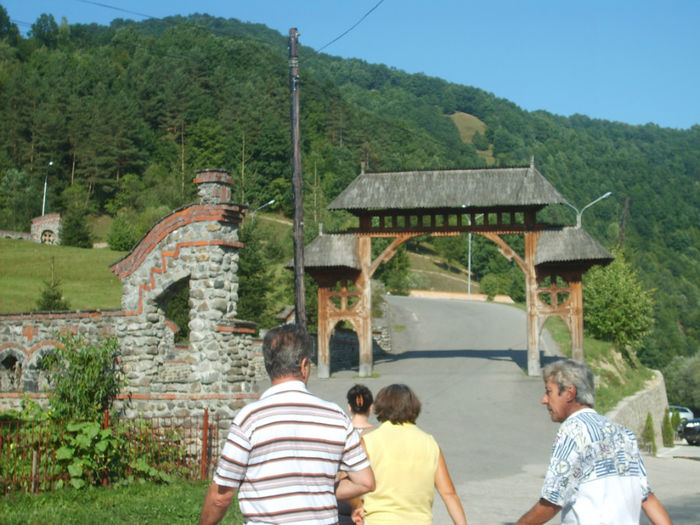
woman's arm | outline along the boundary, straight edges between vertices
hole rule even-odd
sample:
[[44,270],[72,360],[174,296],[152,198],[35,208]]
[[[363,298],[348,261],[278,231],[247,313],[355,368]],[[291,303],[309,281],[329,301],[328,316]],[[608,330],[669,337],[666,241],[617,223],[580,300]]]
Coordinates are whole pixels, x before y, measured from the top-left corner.
[[467,525],[467,520],[461,502],[450,477],[442,451],[440,450],[438,465],[435,476],[435,486],[445,504],[449,514],[455,525]]

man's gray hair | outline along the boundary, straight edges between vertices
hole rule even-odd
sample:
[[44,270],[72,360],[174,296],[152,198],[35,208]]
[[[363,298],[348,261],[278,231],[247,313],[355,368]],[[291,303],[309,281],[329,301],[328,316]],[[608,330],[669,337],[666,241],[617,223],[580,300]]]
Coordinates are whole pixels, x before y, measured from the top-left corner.
[[548,365],[543,369],[542,373],[545,383],[549,381],[556,383],[560,394],[568,387],[573,385],[576,389],[576,401],[582,405],[586,405],[592,408],[595,403],[595,396],[594,377],[592,372],[589,367],[582,362],[572,359],[565,359],[556,361]]
[[270,329],[263,340],[263,353],[266,370],[271,379],[294,376],[301,379],[301,364],[304,358],[312,359],[313,342],[311,338],[303,327],[293,324],[287,324]]

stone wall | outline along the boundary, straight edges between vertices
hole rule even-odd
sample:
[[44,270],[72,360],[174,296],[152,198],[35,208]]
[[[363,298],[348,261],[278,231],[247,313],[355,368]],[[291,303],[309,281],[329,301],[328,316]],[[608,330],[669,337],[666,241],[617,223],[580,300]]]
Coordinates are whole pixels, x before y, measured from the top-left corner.
[[623,425],[633,431],[639,440],[643,432],[648,412],[651,413],[655,432],[655,440],[658,448],[663,447],[662,430],[662,421],[668,405],[664,379],[662,373],[655,370],[653,378],[647,382],[643,390],[630,397],[624,399],[612,410],[605,415],[612,420]]
[[[238,227],[247,209],[229,202],[231,179],[227,172],[207,171],[198,173],[199,202],[182,208],[165,217],[148,232],[128,255],[113,265],[112,270],[122,281],[122,310],[77,312],[48,312],[0,315],[0,409],[18,408],[25,394],[45,404],[46,378],[42,376],[39,364],[44,355],[56,346],[56,333],[66,330],[81,334],[92,340],[103,334],[115,335],[119,341],[121,365],[128,385],[118,397],[117,406],[128,416],[139,414],[145,416],[201,414],[205,408],[227,422],[239,408],[259,395],[253,389],[261,367],[259,342],[253,341],[254,323],[236,319],[238,253],[242,245],[238,240]],[[169,300],[183,289],[189,290],[189,344],[175,344],[175,334],[180,328],[164,314]]]

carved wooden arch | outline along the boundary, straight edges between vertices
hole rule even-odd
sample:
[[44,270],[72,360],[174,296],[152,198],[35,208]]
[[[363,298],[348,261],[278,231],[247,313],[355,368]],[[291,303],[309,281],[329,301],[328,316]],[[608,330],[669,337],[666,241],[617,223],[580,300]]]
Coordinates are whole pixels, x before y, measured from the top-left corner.
[[[358,258],[361,266],[360,270],[329,268],[307,268],[306,271],[312,275],[319,285],[318,294],[318,375],[321,379],[330,377],[330,340],[334,329],[340,321],[349,321],[357,333],[359,345],[359,376],[364,377],[371,375],[372,371],[371,291],[370,286],[371,279],[381,263],[389,260],[394,256],[398,247],[409,239],[420,234],[412,233],[397,236],[375,260],[371,260],[371,237],[359,236],[357,240]],[[340,290],[332,290],[340,282]],[[350,289],[349,282],[355,289]]]
[[[495,243],[503,256],[516,262],[525,275],[526,287],[528,345],[527,349],[528,375],[538,375],[540,370],[539,342],[543,326],[548,318],[558,316],[563,319],[571,336],[573,358],[583,360],[583,306],[582,277],[589,265],[572,263],[537,268],[534,263],[539,232],[525,232],[525,257],[523,258],[496,233],[474,231]],[[317,269],[314,276],[319,284],[318,307],[319,315],[318,336],[319,344],[318,373],[321,378],[330,377],[330,337],[338,322],[345,320],[351,323],[358,335],[360,355],[359,375],[363,378],[372,374],[371,301],[370,280],[380,264],[391,259],[400,245],[420,233],[411,233],[398,236],[375,260],[371,262],[371,236],[358,237],[358,249],[362,270],[353,274],[348,269],[344,272]],[[338,282],[342,282],[340,291],[331,290]],[[563,286],[557,285],[557,276],[567,283]],[[460,232],[440,232],[439,235],[456,235]],[[352,282],[356,289],[350,292],[347,282]],[[545,294],[550,297],[549,303],[542,299]],[[339,307],[332,303],[334,299],[340,302]],[[548,277],[551,281],[548,286],[544,284]],[[350,304],[350,299],[355,299],[354,304]]]

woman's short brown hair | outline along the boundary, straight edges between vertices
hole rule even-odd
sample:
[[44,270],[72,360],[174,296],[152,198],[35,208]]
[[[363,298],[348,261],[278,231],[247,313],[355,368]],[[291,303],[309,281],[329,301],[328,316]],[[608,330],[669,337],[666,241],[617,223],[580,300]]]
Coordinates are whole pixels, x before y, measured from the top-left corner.
[[395,424],[410,423],[414,423],[420,413],[421,407],[420,401],[414,392],[406,384],[393,384],[381,389],[377,395],[374,404],[374,410],[377,420],[381,422],[388,421]]

